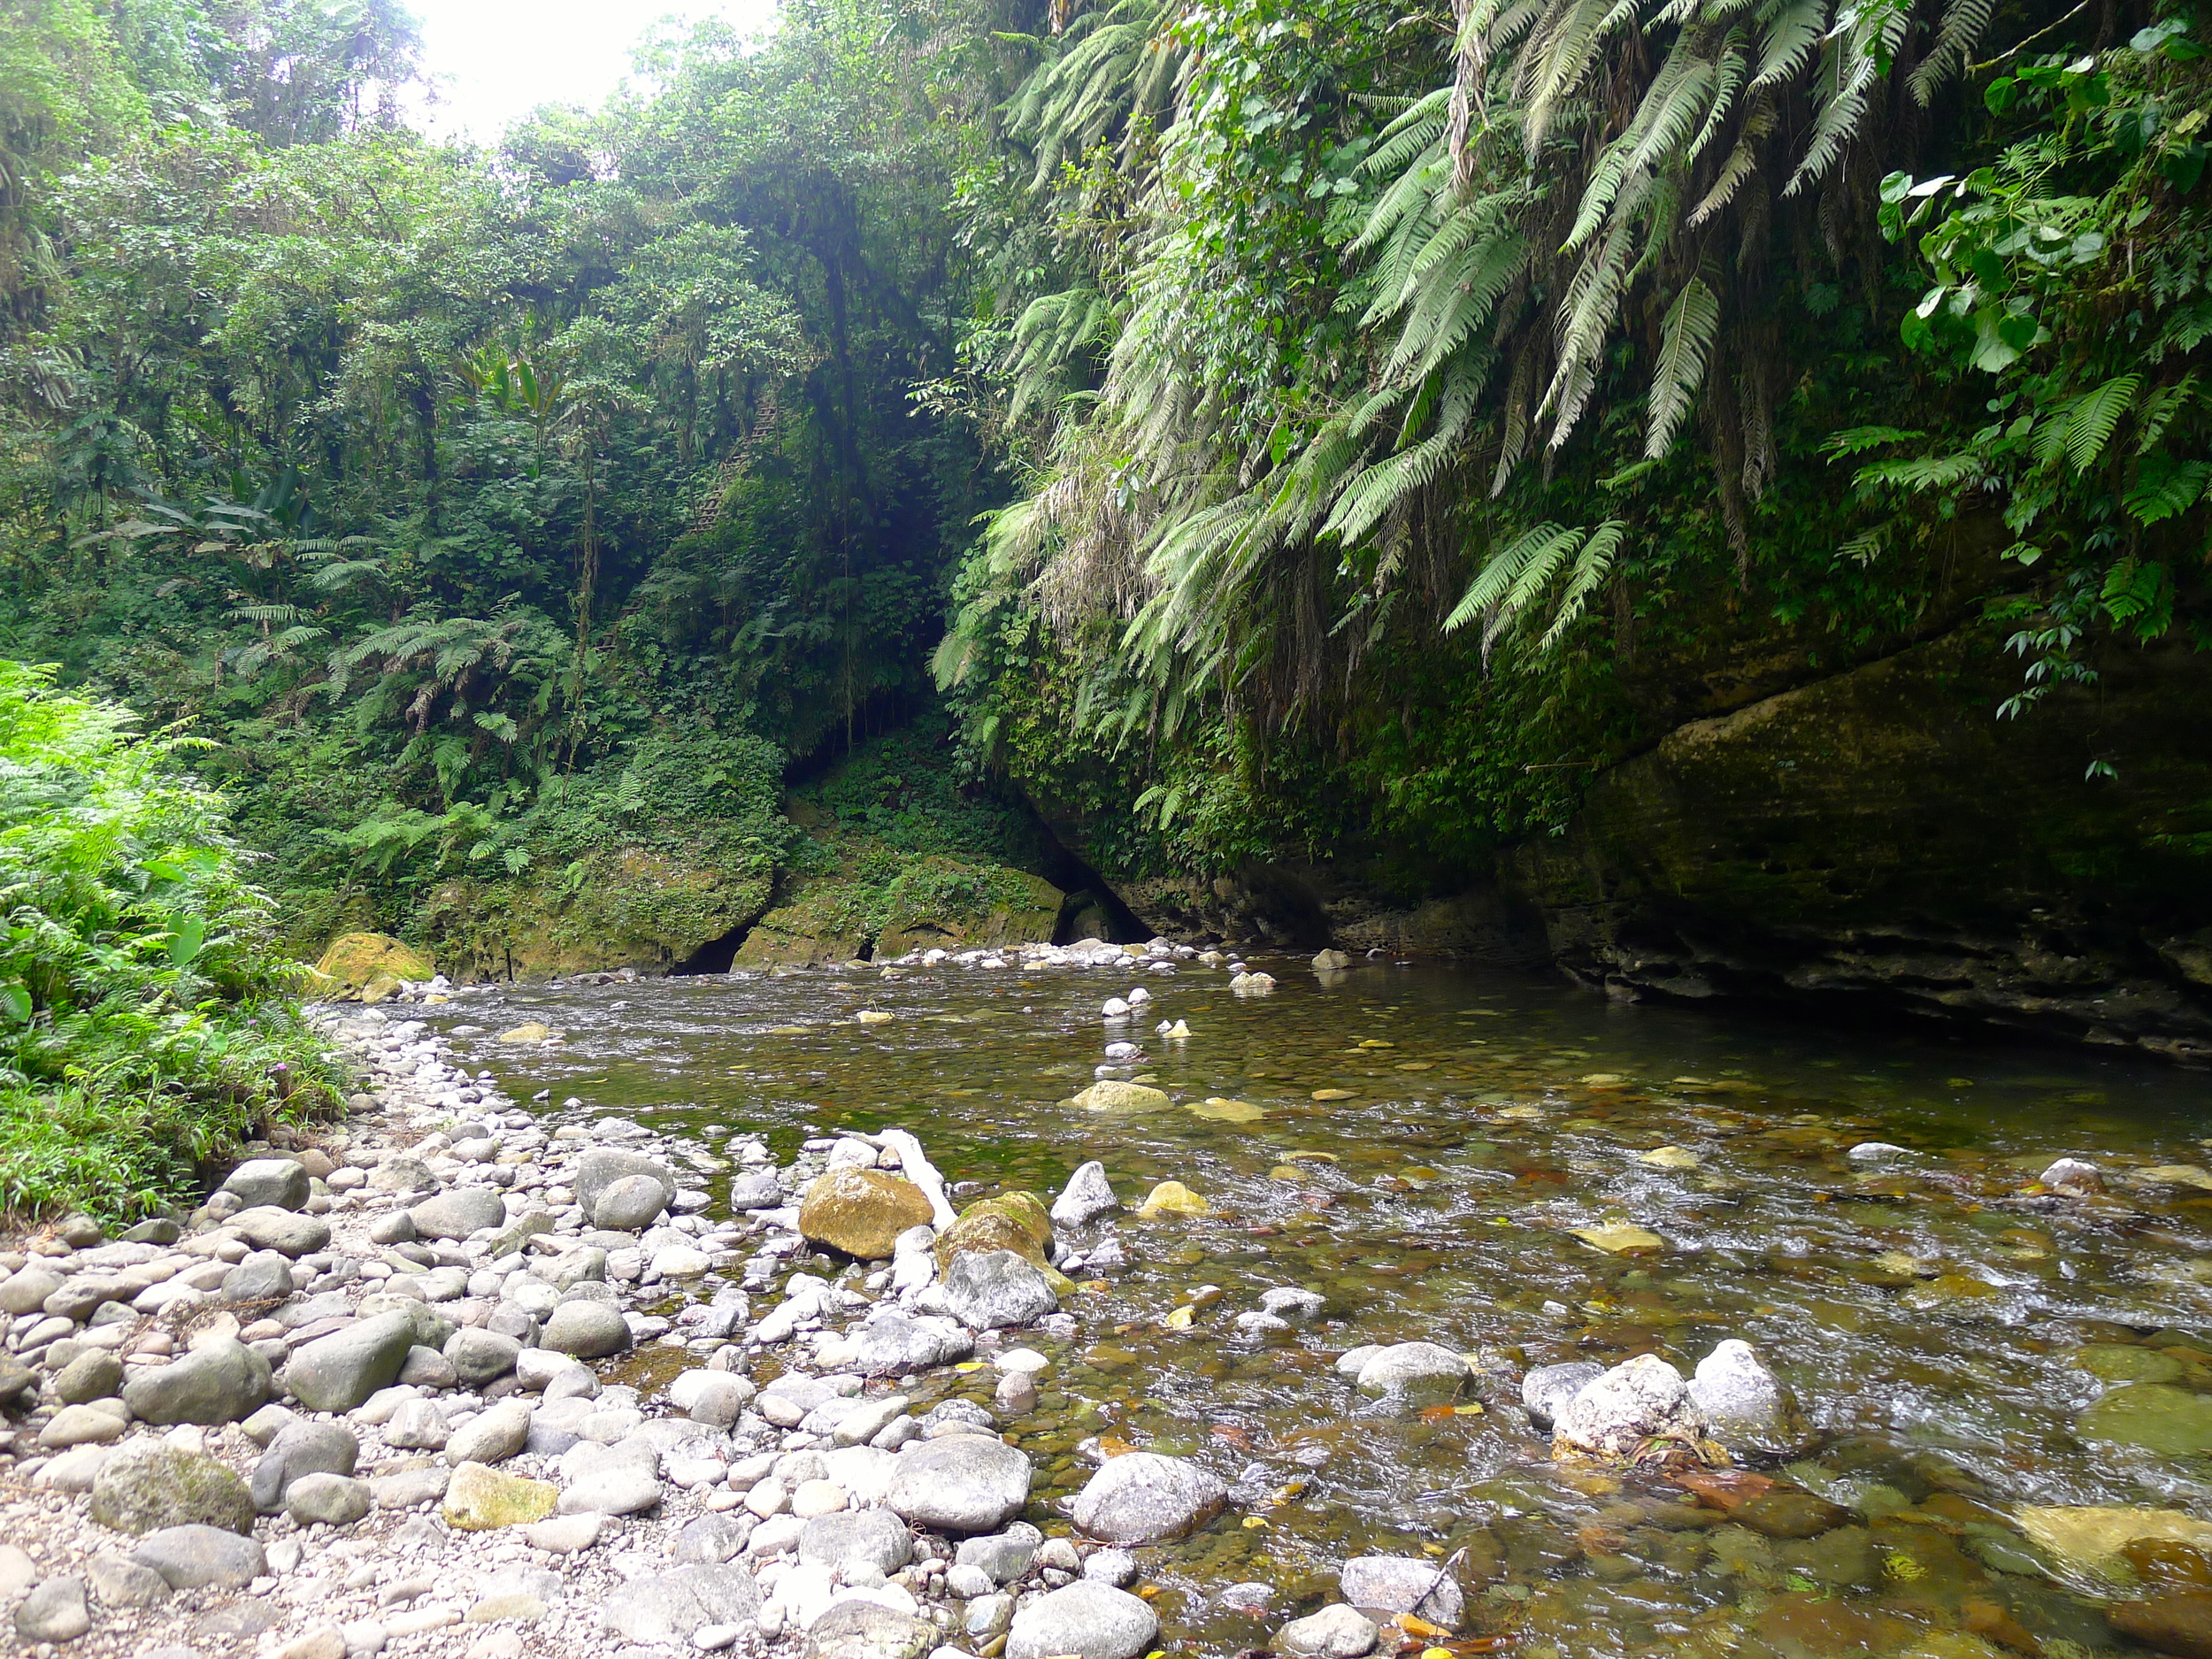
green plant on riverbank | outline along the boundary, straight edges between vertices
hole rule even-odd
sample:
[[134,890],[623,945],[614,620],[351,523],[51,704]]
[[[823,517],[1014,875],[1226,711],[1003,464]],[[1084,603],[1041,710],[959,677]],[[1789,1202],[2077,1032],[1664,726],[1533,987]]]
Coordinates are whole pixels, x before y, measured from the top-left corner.
[[336,1106],[336,1079],[299,1016],[295,996],[304,972],[271,944],[271,902],[245,879],[245,856],[231,834],[223,798],[180,770],[186,740],[135,734],[127,710],[55,692],[48,672],[0,660],[0,1210],[27,1214],[76,1207],[113,1217],[185,1195],[196,1163],[234,1145],[259,1125]]

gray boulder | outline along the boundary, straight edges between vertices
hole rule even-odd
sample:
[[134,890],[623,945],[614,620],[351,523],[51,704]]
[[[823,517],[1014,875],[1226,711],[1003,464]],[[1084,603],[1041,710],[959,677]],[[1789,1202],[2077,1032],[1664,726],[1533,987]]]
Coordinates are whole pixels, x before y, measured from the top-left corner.
[[103,1606],[118,1609],[134,1609],[156,1605],[167,1600],[173,1593],[160,1576],[152,1570],[120,1555],[102,1553],[87,1560],[84,1571],[95,1598]]
[[572,1187],[576,1202],[586,1216],[595,1216],[599,1196],[616,1181],[633,1176],[645,1176],[660,1182],[664,1191],[672,1194],[679,1187],[675,1171],[666,1164],[641,1154],[611,1148],[593,1148],[580,1155]]
[[1632,1358],[1589,1383],[1562,1409],[1554,1425],[1555,1449],[1610,1460],[1624,1460],[1633,1455],[1643,1442],[1657,1435],[1694,1439],[1702,1435],[1703,1424],[1683,1379],[1671,1364],[1648,1353]]
[[242,1210],[226,1223],[257,1249],[274,1250],[291,1259],[325,1248],[332,1234],[328,1224],[318,1217],[270,1206],[262,1206]]
[[1078,1527],[1091,1537],[1115,1545],[1155,1543],[1183,1537],[1214,1518],[1227,1505],[1228,1486],[1210,1471],[1187,1459],[1140,1452],[1110,1458],[1073,1501],[1069,1512]]
[[14,1612],[14,1625],[19,1636],[27,1643],[70,1641],[86,1633],[92,1625],[82,1578],[72,1576],[48,1578],[32,1589]]
[[311,1191],[309,1173],[301,1164],[290,1158],[260,1158],[243,1163],[232,1171],[219,1189],[234,1194],[244,1207],[273,1207],[288,1210],[299,1210],[307,1203]]
[[442,1357],[450,1363],[461,1385],[473,1390],[513,1371],[523,1345],[518,1340],[479,1327],[465,1326],[456,1331],[444,1346]]
[[1026,1574],[1044,1540],[1041,1531],[1028,1524],[1018,1522],[1001,1533],[964,1539],[957,1548],[956,1561],[958,1565],[979,1569],[996,1585],[1009,1584]]
[[125,1386],[122,1397],[136,1419],[157,1425],[193,1424],[217,1425],[242,1419],[265,1404],[271,1393],[273,1374],[265,1358],[235,1339],[220,1338],[206,1342],[168,1364],[138,1371]]
[[956,1255],[944,1271],[943,1290],[948,1308],[961,1323],[973,1329],[998,1329],[1030,1324],[1057,1309],[1057,1296],[1039,1267],[1012,1251],[970,1252]]
[[1033,1472],[1028,1456],[1001,1440],[978,1435],[960,1434],[941,1439],[910,1442],[900,1453],[884,1499],[889,1509],[915,1525],[965,1535],[995,1531],[1019,1511],[1027,1501]]
[[906,1525],[887,1509],[836,1512],[808,1519],[799,1539],[799,1560],[830,1566],[849,1580],[855,1566],[867,1566],[887,1577],[906,1565],[912,1557],[912,1538]]
[[1409,1615],[1448,1629],[1456,1628],[1463,1614],[1463,1594],[1459,1585],[1443,1563],[1407,1557],[1375,1555],[1353,1558],[1346,1563],[1340,1573],[1340,1588],[1347,1602],[1360,1609],[1373,1609],[1389,1616]]
[[937,1646],[940,1635],[934,1624],[872,1601],[852,1600],[839,1602],[816,1619],[807,1631],[805,1659],[921,1659]]
[[611,1182],[600,1194],[590,1213],[593,1225],[605,1230],[634,1232],[648,1226],[664,1211],[672,1190],[653,1176],[631,1174]]
[[1443,1398],[1455,1394],[1470,1374],[1463,1356],[1437,1344],[1417,1341],[1382,1347],[1365,1361],[1357,1374],[1356,1385],[1361,1391],[1372,1395],[1402,1394]]
[[379,1390],[392,1385],[416,1340],[416,1320],[407,1312],[395,1311],[357,1320],[352,1326],[310,1342],[293,1354],[282,1377],[286,1386],[309,1410],[342,1412],[353,1409]]
[[142,1537],[131,1559],[157,1571],[173,1590],[207,1587],[237,1587],[267,1573],[267,1563],[260,1545],[250,1538],[205,1525],[188,1525],[162,1529]]
[[315,1472],[302,1477],[288,1486],[284,1496],[284,1510],[297,1525],[305,1525],[319,1523],[333,1525],[348,1525],[365,1517],[372,1507],[372,1494],[367,1481],[328,1472]]
[[358,1458],[358,1442],[353,1432],[340,1424],[303,1420],[292,1422],[279,1432],[255,1466],[250,1486],[252,1504],[261,1514],[273,1514],[283,1507],[287,1491],[294,1482],[314,1472],[351,1476]]
[[505,1218],[505,1207],[498,1193],[490,1187],[470,1187],[449,1188],[411,1208],[408,1214],[420,1237],[439,1240],[461,1240],[478,1231],[502,1225]]
[[1005,1659],[1052,1659],[1056,1655],[1079,1655],[1081,1659],[1135,1659],[1150,1649],[1159,1628],[1157,1617],[1143,1599],[1099,1581],[1081,1580],[1025,1602],[1015,1612],[1004,1651]]
[[280,1251],[265,1250],[251,1253],[225,1276],[219,1291],[224,1300],[233,1302],[274,1301],[291,1295],[296,1285],[289,1261]]
[[853,1334],[856,1344],[851,1366],[865,1374],[879,1375],[919,1371],[965,1359],[974,1352],[974,1340],[969,1332],[950,1318],[911,1315],[901,1310],[879,1304]]
[[541,1338],[541,1347],[582,1359],[601,1358],[628,1350],[634,1337],[620,1312],[611,1306],[590,1301],[572,1301],[557,1305],[546,1322]]
[[1604,1373],[1605,1367],[1598,1363],[1585,1361],[1566,1363],[1537,1368],[1525,1374],[1522,1386],[1523,1405],[1537,1427],[1549,1429],[1562,1410],[1582,1389]]
[[733,1559],[743,1550],[757,1524],[754,1517],[742,1511],[703,1513],[685,1524],[671,1545],[671,1558],[680,1564],[715,1564]]
[[634,1579],[607,1597],[601,1612],[605,1624],[631,1641],[651,1644],[685,1642],[703,1624],[742,1624],[752,1620],[761,1602],[758,1589],[749,1571],[735,1563],[690,1566]]
[[732,1211],[748,1211],[780,1208],[786,1201],[782,1187],[772,1171],[755,1171],[733,1177],[729,1183],[727,1203]]
[[1102,1163],[1094,1159],[1079,1167],[1051,1206],[1049,1218],[1056,1226],[1081,1226],[1121,1207],[1110,1185]]
[[532,1407],[523,1399],[508,1397],[451,1431],[443,1456],[453,1466],[472,1462],[488,1465],[501,1463],[522,1451],[528,1439],[533,1415]]
[[1325,1298],[1320,1294],[1302,1287],[1287,1286],[1271,1287],[1262,1294],[1261,1310],[1293,1325],[1310,1324],[1325,1310]]
[[1295,1659],[1356,1659],[1374,1649],[1379,1635],[1378,1627],[1353,1607],[1334,1603],[1283,1627],[1275,1645]]
[[80,1404],[121,1394],[126,1371],[119,1356],[104,1349],[91,1349],[79,1355],[53,1377],[53,1392],[65,1404]]
[[256,1508],[245,1481],[214,1457],[155,1442],[139,1442],[105,1458],[92,1479],[90,1513],[96,1523],[135,1536],[177,1525],[206,1525],[240,1534],[251,1532]]
[[1809,1426],[1793,1393],[1759,1358],[1747,1343],[1733,1338],[1721,1341],[1698,1365],[1687,1388],[1690,1402],[1703,1418],[1710,1436],[1731,1448],[1745,1448],[1773,1455],[1786,1455],[1802,1450],[1810,1438]]

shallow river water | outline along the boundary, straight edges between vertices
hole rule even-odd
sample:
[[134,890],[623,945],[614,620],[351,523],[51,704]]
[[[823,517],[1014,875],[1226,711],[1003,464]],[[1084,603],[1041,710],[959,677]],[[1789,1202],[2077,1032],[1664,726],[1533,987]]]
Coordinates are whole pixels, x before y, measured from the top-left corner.
[[[1039,1462],[1038,1522],[1088,1476],[1076,1447],[1094,1435],[1201,1458],[1235,1484],[1238,1506],[1194,1540],[1144,1553],[1170,1639],[1206,1652],[1263,1647],[1282,1619],[1329,1601],[1344,1558],[1376,1550],[1449,1561],[1469,1590],[1457,1651],[1540,1655],[2072,1653],[2128,1646],[2101,1609],[2129,1578],[2191,1582],[2212,1575],[2203,1555],[2172,1546],[2102,1563],[2116,1583],[2040,1553],[2015,1527],[2020,1505],[2144,1505],[2212,1514],[2212,1102],[2203,1076],[2072,1052],[1801,1027],[1697,1010],[1617,1005],[1540,979],[1377,963],[1321,977],[1302,962],[1257,964],[1279,978],[1271,994],[1238,995],[1219,971],[1148,974],[1138,1078],[1170,1092],[1165,1109],[1098,1115],[1065,1104],[1102,1058],[1102,999],[1129,988],[1102,971],[922,970],[894,983],[861,972],[503,989],[429,1012],[491,1031],[541,1019],[566,1041],[531,1050],[462,1036],[456,1049],[525,1100],[541,1088],[712,1143],[756,1130],[787,1160],[802,1139],[841,1128],[911,1128],[950,1180],[1056,1193],[1078,1164],[1098,1157],[1131,1210],[1156,1181],[1182,1180],[1212,1207],[1206,1217],[1114,1218],[1130,1264],[1077,1299],[1078,1336],[1024,1339],[1053,1358],[1037,1411],[1005,1426]],[[1803,1459],[1763,1471],[1851,1511],[1811,1538],[1769,1536],[1659,1476],[1560,1469],[1517,1405],[1525,1367],[1656,1352],[1685,1370],[1727,1336],[1745,1338],[1794,1388],[1820,1434]],[[1454,1410],[1384,1409],[1359,1395],[1333,1365],[1348,1347],[1417,1338],[1474,1356],[1485,1374]],[[1289,1334],[1246,1336],[1233,1322],[1278,1284],[1325,1294],[1324,1318]],[[2034,1177],[2060,1155],[2100,1164],[2107,1196],[2045,1195]],[[1658,1234],[1661,1248],[1609,1255],[1575,1235],[1624,1221]],[[1222,1605],[1218,1592],[1242,1580],[1275,1586],[1265,1617]],[[988,1400],[989,1371],[933,1385]],[[1870,1140],[1908,1149],[1886,1162],[1846,1156]],[[1149,1035],[1160,1018],[1188,1022],[1186,1041]]]

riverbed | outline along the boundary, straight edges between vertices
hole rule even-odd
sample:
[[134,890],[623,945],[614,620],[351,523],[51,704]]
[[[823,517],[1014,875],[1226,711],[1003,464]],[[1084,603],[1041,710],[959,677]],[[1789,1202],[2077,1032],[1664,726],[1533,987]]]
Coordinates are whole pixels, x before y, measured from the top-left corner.
[[[1328,1601],[1341,1561],[1368,1552],[1448,1560],[1470,1588],[1469,1636],[1536,1654],[1897,1651],[1939,1635],[1959,1655],[2029,1642],[2053,1655],[2117,1643],[2099,1607],[2115,1588],[2035,1549],[2016,1528],[2020,1506],[2138,1505],[2212,1514],[2212,1110],[2201,1076],[2030,1045],[1958,1044],[1936,1033],[1824,1030],[1701,1010],[1617,1004],[1542,979],[1376,961],[1334,972],[1256,958],[1275,987],[1233,991],[1228,973],[938,968],[504,987],[424,1012],[518,1100],[544,1093],[709,1143],[763,1133],[780,1159],[838,1130],[911,1129],[964,1195],[1024,1187],[1049,1200],[1080,1163],[1098,1158],[1128,1210],[1073,1242],[1118,1237],[1128,1266],[1086,1279],[1073,1336],[1022,1335],[1053,1361],[1035,1411],[1002,1425],[1039,1463],[1036,1519],[1083,1484],[1102,1442],[1196,1456],[1235,1486],[1232,1514],[1194,1538],[1147,1554],[1169,1637],[1218,1650],[1263,1646],[1284,1617]],[[1795,1391],[1818,1433],[1770,1476],[1841,1505],[1850,1517],[1809,1538],[1767,1537],[1660,1477],[1561,1469],[1518,1407],[1517,1378],[1535,1365],[1656,1353],[1685,1371],[1728,1337],[1745,1339]],[[1453,1409],[1402,1410],[1363,1399],[1333,1367],[1351,1347],[1429,1340],[1471,1356],[1481,1377]],[[1116,1039],[1143,1046],[1120,1075],[1166,1092],[1164,1106],[1098,1113],[1072,1105]],[[1321,1293],[1322,1318],[1290,1332],[1244,1332],[1234,1321],[1279,1285]],[[2061,1156],[2098,1165],[2107,1193],[2048,1194],[2035,1178]],[[1210,1213],[1137,1219],[1133,1207],[1166,1179],[1196,1191]],[[1151,999],[1130,1022],[1103,1021],[1102,1002],[1141,983]],[[503,1045],[494,1033],[535,1020],[563,1034],[552,1044]],[[1233,1583],[1271,1587],[1264,1616],[1222,1601]]]

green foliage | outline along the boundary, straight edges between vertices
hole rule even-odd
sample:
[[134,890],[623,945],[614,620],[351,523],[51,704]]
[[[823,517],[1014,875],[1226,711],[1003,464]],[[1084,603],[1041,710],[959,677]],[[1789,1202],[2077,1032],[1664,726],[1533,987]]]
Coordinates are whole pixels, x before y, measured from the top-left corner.
[[335,1081],[291,1002],[303,972],[273,948],[270,902],[244,879],[245,857],[230,832],[221,799],[177,768],[187,745],[178,737],[134,737],[126,710],[54,692],[50,673],[0,660],[0,1210],[21,1213],[82,1206],[112,1217],[187,1195],[196,1164],[233,1146],[257,1125],[335,1106]]

